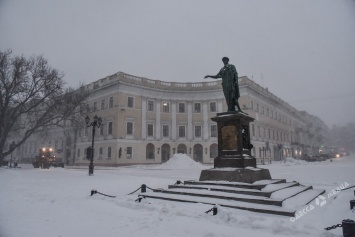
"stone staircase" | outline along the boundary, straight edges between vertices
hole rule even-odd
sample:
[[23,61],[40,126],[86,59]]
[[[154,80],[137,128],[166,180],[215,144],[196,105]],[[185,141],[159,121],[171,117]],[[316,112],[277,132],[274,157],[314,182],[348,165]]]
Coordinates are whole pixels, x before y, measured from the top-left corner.
[[149,193],[141,193],[139,196],[146,198],[151,198],[172,201],[209,204],[214,205],[218,205],[226,207],[252,211],[255,212],[273,214],[293,217],[298,209],[308,204],[317,197],[325,192],[324,190],[315,190],[310,186],[304,186],[296,182],[287,182],[283,179],[273,179],[269,180],[263,180],[257,181],[251,184],[247,183],[222,181],[185,181],[181,184],[169,185],[167,189],[155,189]]

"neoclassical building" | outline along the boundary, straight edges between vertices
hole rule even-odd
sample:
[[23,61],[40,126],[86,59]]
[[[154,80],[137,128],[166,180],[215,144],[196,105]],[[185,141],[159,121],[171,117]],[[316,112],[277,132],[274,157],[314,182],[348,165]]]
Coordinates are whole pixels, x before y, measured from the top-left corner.
[[[167,82],[138,77],[120,72],[87,85],[92,94],[86,103],[91,110],[91,117],[97,115],[103,119],[103,125],[98,130],[95,137],[95,149],[94,156],[96,165],[118,165],[157,163],[166,162],[174,153],[184,153],[197,161],[205,163],[212,163],[217,154],[217,126],[210,118],[215,116],[219,112],[225,112],[227,108],[221,86],[221,80],[210,82],[187,83]],[[305,112],[298,111],[294,108],[267,90],[246,77],[240,77],[239,82],[241,97],[239,102],[243,110],[256,120],[249,125],[253,147],[252,154],[261,162],[270,162],[288,156],[300,157],[304,153],[317,154],[322,144],[327,142],[327,127],[320,119]],[[91,145],[91,127],[78,132],[76,144],[75,164],[87,164],[85,149]]]
[[[167,82],[129,75],[122,72],[118,72],[87,85],[90,95],[86,102],[88,115],[92,118],[96,115],[102,118],[103,123],[101,127],[96,129],[95,139],[94,160],[95,165],[112,166],[160,163],[167,161],[174,153],[184,153],[197,161],[205,163],[212,163],[217,154],[217,126],[210,118],[219,113],[227,110],[220,79],[210,82],[187,83]],[[252,153],[257,159],[259,163],[264,163],[282,159],[287,156],[299,157],[304,154],[317,154],[322,147],[328,144],[328,129],[322,120],[304,111],[299,111],[253,81],[244,76],[239,78],[240,96],[239,103],[243,111],[255,119],[250,125],[250,131],[251,141],[254,146]],[[54,146],[61,152],[57,155],[63,159],[66,164],[87,165],[86,152],[87,147],[91,146],[92,138],[92,128],[84,125],[74,127],[69,123],[61,128],[56,128],[41,135],[41,140],[34,135],[17,153],[24,158],[33,154],[42,146]]]

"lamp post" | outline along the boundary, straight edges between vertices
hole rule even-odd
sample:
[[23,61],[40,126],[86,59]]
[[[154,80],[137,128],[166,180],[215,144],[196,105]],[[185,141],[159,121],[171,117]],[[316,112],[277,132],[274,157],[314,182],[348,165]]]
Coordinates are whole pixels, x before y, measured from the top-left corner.
[[280,160],[282,160],[282,151],[281,151],[283,147],[283,145],[281,144],[277,144],[277,148],[279,151]]
[[93,120],[94,121],[90,122],[90,118],[87,116],[86,116],[85,120],[87,127],[93,126],[92,127],[92,139],[91,154],[89,168],[89,176],[93,175],[94,169],[93,161],[94,155],[94,142],[95,130],[96,126],[98,128],[100,127],[102,123],[102,119],[96,115],[95,115]]
[[11,157],[10,164],[10,168],[12,168],[12,153],[15,146],[16,146],[15,141],[13,141],[10,145],[9,147],[11,151]]

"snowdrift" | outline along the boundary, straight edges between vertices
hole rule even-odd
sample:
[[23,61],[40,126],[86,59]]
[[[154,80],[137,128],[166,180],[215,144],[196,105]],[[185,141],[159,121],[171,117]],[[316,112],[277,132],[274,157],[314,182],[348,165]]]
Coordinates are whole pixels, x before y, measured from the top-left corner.
[[200,163],[195,161],[191,158],[185,154],[178,153],[180,154],[174,154],[167,162],[162,164],[159,167],[158,165],[158,169],[201,169],[206,168],[205,166]]

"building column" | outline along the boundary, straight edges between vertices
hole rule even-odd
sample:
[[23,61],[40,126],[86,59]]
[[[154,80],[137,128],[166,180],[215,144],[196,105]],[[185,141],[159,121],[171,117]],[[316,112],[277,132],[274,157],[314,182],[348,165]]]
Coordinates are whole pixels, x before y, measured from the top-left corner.
[[208,102],[203,102],[203,138],[204,140],[208,140],[209,136],[209,132],[208,115]]
[[141,117],[142,124],[141,135],[141,136],[144,141],[147,137],[147,133],[146,128],[147,124],[146,117],[147,101],[147,98],[145,97],[140,98],[142,99],[142,109],[141,114],[142,112]]
[[223,112],[223,100],[218,100],[217,103],[217,112],[219,113]]
[[176,114],[176,102],[174,101],[170,103],[172,104],[171,109],[172,109],[171,114],[172,118],[171,123],[171,138],[172,140],[176,140],[177,138],[177,132],[176,119],[177,121]]
[[187,109],[188,115],[187,132],[187,138],[188,140],[192,140],[193,138],[193,133],[192,116],[192,102],[187,102]]
[[160,140],[161,138],[161,100],[156,100],[156,117],[155,132],[155,136],[157,140]]

